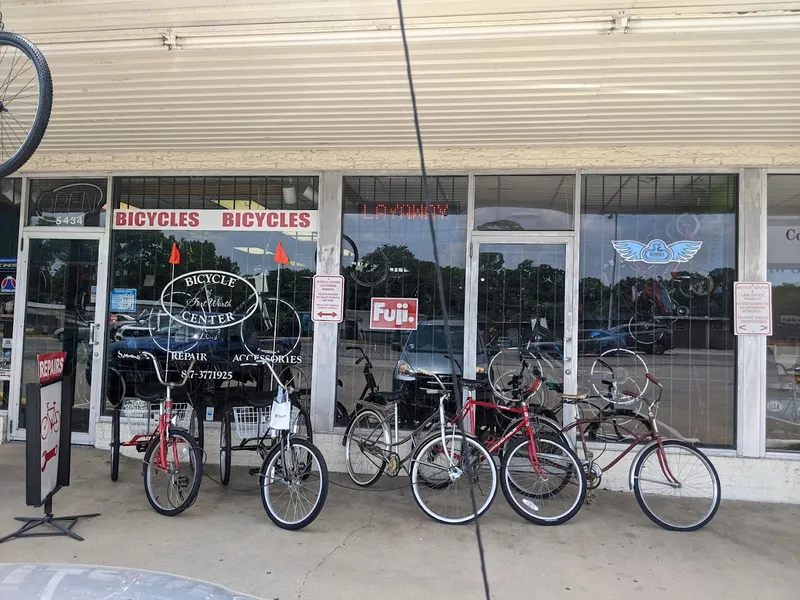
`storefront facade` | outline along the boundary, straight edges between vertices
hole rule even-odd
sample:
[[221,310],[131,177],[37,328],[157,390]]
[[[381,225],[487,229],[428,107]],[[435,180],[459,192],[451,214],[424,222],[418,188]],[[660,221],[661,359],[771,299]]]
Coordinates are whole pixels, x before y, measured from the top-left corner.
[[[211,380],[229,377],[262,353],[276,355],[303,391],[318,441],[333,468],[341,467],[343,412],[352,412],[364,386],[359,347],[370,357],[381,390],[413,387],[416,370],[432,370],[444,376],[441,315],[420,177],[409,171],[382,172],[184,173],[178,172],[32,173],[16,181],[22,203],[8,403],[2,430],[12,439],[25,439],[24,386],[33,376],[24,357],[63,348],[71,355],[75,381],[74,442],[108,447],[107,401],[136,389],[136,374],[125,373],[117,356],[127,348],[170,351],[175,364],[195,357]],[[495,371],[519,347],[535,348],[544,377],[563,383],[565,390],[593,389],[604,364],[627,375],[631,389],[647,392],[644,373],[653,372],[666,387],[658,418],[668,433],[701,443],[714,459],[730,498],[797,501],[791,474],[800,468],[800,413],[797,409],[795,372],[800,336],[793,335],[793,293],[798,277],[791,255],[792,230],[800,230],[797,203],[800,176],[785,170],[718,168],[701,169],[527,170],[518,169],[435,172],[429,184],[452,333],[466,376],[484,375],[491,360]],[[268,312],[198,336],[194,325],[164,327],[191,299],[163,301],[172,281],[188,273],[222,272],[250,281]],[[733,285],[736,280],[773,282],[773,336],[735,336],[733,330]],[[345,277],[345,318],[341,324],[313,322],[310,312],[312,276],[337,273]],[[238,387],[207,382],[206,421],[208,461],[213,463],[220,407],[237,402]],[[416,300],[419,325],[407,330],[382,330],[373,301]],[[169,261],[174,241],[182,256],[174,271]],[[603,479],[613,489],[625,488],[623,468],[618,479]],[[673,253],[667,263],[659,256],[659,241]],[[275,262],[279,242],[289,262]]]
[[[22,2],[3,11],[6,27],[31,37],[48,57],[57,91],[45,142],[23,171],[0,186],[0,324],[3,348],[0,441],[25,439],[25,384],[33,380],[32,356],[48,350],[66,349],[75,381],[74,442],[109,447],[108,401],[133,395],[150,375],[125,363],[124,351],[139,348],[169,357],[176,369],[195,359],[204,375],[193,391],[203,397],[208,461],[213,464],[221,407],[240,401],[241,387],[265,384],[253,364],[270,356],[299,390],[331,469],[343,470],[342,425],[363,394],[363,350],[381,390],[413,390],[420,370],[450,376],[442,344],[442,292],[465,376],[488,376],[521,346],[536,354],[540,373],[569,392],[594,389],[605,368],[623,374],[634,390],[649,393],[644,374],[652,371],[666,386],[658,417],[666,432],[704,445],[720,473],[726,498],[800,502],[800,297],[800,262],[793,258],[800,234],[800,153],[795,74],[800,24],[791,4],[748,5],[734,11],[720,0],[679,8],[663,1],[611,10],[578,3],[559,7],[515,0],[461,3],[457,17],[449,0],[405,3],[444,289],[438,290],[394,3],[275,2],[266,7],[243,1],[189,0],[169,6],[147,0],[120,9],[116,2],[66,0],[45,8]],[[772,336],[736,336],[733,291],[735,282],[772,282]],[[315,322],[312,311],[313,275],[344,277],[343,322]],[[627,489],[624,465],[604,476],[605,487]]]

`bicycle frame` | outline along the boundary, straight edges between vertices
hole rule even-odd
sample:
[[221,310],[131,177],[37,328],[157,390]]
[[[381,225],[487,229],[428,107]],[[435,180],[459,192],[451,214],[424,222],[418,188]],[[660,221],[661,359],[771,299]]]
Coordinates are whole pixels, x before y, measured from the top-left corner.
[[[649,428],[647,432],[640,435],[620,424],[614,425],[634,440],[615,458],[605,466],[599,466],[601,473],[611,469],[636,447],[649,438],[650,443],[643,445],[636,456],[643,452],[655,442],[658,446],[658,460],[663,474],[671,486],[679,487],[680,483],[670,470],[663,445],[663,439],[658,429],[654,409],[660,400],[660,392],[659,398],[648,403],[648,418],[637,416],[634,420],[648,424]],[[606,423],[607,418],[598,417],[596,418],[578,418],[561,429],[561,434],[564,434],[576,428],[585,457],[591,456],[585,434],[587,425]],[[585,465],[589,465],[589,471],[594,463],[593,457],[584,460]],[[647,378],[661,389],[660,385],[648,372]],[[630,487],[632,487],[632,469],[637,460],[634,459],[631,466],[631,473],[629,477]],[[626,391],[627,395],[645,400],[642,396]]]
[[522,416],[522,420],[501,438],[487,443],[486,448],[491,455],[495,453],[520,432],[524,430],[530,442],[528,449],[529,458],[538,475],[546,476],[540,464],[536,448],[534,431],[530,424],[530,412],[527,402],[522,402],[519,408],[501,405],[489,402],[476,400],[470,394],[461,411],[462,420],[468,418],[471,425],[470,435],[474,435],[475,413],[475,407],[485,408]]

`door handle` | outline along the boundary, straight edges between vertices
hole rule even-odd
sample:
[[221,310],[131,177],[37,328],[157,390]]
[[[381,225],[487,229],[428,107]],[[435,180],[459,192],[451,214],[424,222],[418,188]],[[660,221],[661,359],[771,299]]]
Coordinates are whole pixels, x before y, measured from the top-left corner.
[[99,329],[99,324],[93,323],[92,323],[89,328],[89,339],[88,343],[92,346],[96,344],[96,329]]

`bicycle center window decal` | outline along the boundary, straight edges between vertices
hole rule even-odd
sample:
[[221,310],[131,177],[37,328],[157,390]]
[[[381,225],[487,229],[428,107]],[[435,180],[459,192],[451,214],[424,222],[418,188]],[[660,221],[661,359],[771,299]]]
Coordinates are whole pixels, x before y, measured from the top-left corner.
[[251,317],[259,307],[259,297],[255,286],[246,279],[238,275],[221,271],[207,270],[187,273],[176,277],[163,288],[160,300],[162,309],[175,321],[184,326],[204,330],[222,329],[239,325]]
[[618,240],[612,241],[613,247],[623,260],[629,262],[643,262],[649,264],[663,264],[688,262],[695,256],[702,246],[702,241],[694,241],[684,240],[668,244],[660,239],[654,239],[646,244],[632,240]]

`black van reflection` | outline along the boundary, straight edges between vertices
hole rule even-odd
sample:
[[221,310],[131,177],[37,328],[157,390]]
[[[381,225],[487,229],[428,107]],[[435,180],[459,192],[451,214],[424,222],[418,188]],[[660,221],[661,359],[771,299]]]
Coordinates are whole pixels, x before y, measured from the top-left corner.
[[[163,315],[156,326],[149,327],[146,333],[138,326],[118,331],[117,339],[107,347],[108,365],[106,388],[108,401],[116,405],[125,396],[137,396],[135,388],[158,382],[151,362],[136,360],[131,356],[146,351],[154,355],[165,369],[169,357],[168,380],[179,381],[184,370],[194,361],[196,374],[187,387],[187,393],[204,396],[204,405],[217,405],[220,400],[218,392],[222,389],[230,390],[240,385],[262,391],[274,390],[274,383],[268,370],[262,364],[270,360],[284,383],[293,383],[296,388],[308,384],[307,378],[298,376],[298,371],[303,367],[311,368],[302,352],[302,339],[299,331],[283,332],[283,336],[266,336],[249,321],[228,328],[205,330],[189,328]],[[87,365],[87,380],[91,383],[91,360]],[[311,393],[303,388],[302,393]]]

